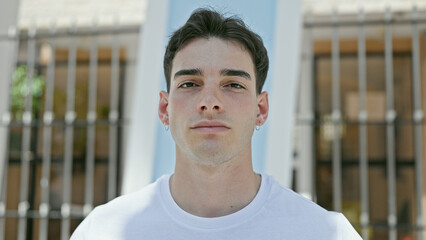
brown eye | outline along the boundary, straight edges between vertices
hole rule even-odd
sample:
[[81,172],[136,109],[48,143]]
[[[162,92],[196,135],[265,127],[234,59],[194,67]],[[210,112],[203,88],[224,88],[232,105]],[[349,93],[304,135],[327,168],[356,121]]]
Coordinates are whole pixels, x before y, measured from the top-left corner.
[[181,88],[190,88],[198,86],[194,83],[192,82],[191,82],[186,82],[182,84],[178,87]]
[[244,86],[240,85],[242,84],[236,83],[230,83],[228,86],[235,89],[244,89]]

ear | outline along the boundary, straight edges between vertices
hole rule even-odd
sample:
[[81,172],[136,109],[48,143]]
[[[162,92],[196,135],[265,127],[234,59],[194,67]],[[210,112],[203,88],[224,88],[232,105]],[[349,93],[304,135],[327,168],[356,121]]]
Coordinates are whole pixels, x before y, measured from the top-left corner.
[[169,125],[169,121],[168,106],[168,93],[164,91],[161,91],[159,94],[160,98],[159,102],[158,113],[160,121],[165,125]]
[[256,121],[256,125],[258,126],[262,126],[266,121],[268,117],[269,109],[268,94],[267,92],[263,92],[257,96],[257,100],[258,108],[259,111],[257,115]]

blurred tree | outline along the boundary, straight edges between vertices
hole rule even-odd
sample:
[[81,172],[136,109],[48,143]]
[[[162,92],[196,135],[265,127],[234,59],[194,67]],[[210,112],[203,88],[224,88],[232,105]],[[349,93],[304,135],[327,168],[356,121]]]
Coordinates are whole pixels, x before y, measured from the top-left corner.
[[39,75],[34,75],[32,85],[32,89],[28,91],[27,80],[27,67],[24,65],[19,65],[15,70],[13,74],[13,79],[11,97],[11,111],[15,119],[22,119],[22,115],[25,109],[25,103],[27,94],[31,93],[33,98],[32,101],[33,102],[32,106],[33,118],[41,110],[42,104],[42,97],[45,81],[43,77]]

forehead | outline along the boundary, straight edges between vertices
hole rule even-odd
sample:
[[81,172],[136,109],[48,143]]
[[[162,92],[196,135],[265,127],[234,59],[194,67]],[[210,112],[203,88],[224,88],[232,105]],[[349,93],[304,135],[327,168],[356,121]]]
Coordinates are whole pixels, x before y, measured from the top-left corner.
[[181,50],[177,52],[173,60],[172,75],[177,71],[183,69],[198,68],[204,70],[218,70],[228,68],[245,70],[249,72],[254,79],[254,66],[251,55],[240,43],[233,41],[225,40],[214,37],[210,38],[197,38],[192,40],[184,46]]

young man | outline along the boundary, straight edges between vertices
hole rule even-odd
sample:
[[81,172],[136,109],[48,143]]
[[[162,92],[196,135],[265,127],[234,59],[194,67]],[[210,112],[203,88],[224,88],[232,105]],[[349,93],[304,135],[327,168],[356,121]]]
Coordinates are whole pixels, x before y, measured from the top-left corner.
[[83,222],[74,233],[71,239],[151,239],[155,240],[170,239],[317,239],[338,240],[361,239],[347,220],[342,214],[329,212],[275,182],[270,176],[255,173],[252,168],[251,139],[255,127],[263,125],[268,117],[268,93],[262,91],[268,68],[268,55],[260,37],[248,29],[240,19],[226,18],[214,11],[201,9],[194,12],[185,25],[173,34],[167,47],[164,59],[164,70],[167,82],[167,92],[161,91],[158,113],[161,121],[171,133],[176,144],[176,165],[174,174],[164,177],[135,193],[123,196],[95,209]]

